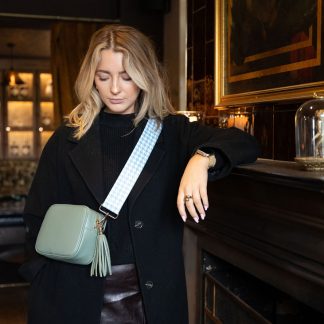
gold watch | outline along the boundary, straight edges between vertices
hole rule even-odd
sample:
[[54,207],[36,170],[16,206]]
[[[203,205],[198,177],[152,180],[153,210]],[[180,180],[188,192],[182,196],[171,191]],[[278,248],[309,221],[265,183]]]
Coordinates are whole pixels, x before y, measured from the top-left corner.
[[209,159],[208,168],[209,169],[215,166],[216,162],[216,158],[214,154],[210,154],[203,151],[199,149],[195,152],[195,153],[200,155],[204,157],[207,157]]

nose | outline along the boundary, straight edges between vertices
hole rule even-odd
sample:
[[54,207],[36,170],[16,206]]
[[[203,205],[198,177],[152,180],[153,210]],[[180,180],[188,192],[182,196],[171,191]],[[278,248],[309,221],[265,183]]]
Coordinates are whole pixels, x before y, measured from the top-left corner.
[[113,78],[112,81],[110,89],[112,94],[118,94],[120,91],[120,87],[118,78]]

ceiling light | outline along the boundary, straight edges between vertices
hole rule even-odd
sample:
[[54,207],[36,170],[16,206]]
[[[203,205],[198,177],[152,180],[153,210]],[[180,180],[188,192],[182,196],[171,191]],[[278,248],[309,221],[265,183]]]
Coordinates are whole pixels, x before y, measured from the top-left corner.
[[13,87],[19,85],[25,84],[25,82],[20,78],[19,74],[15,71],[14,72],[13,63],[13,50],[15,46],[15,44],[13,43],[7,43],[8,48],[9,46],[10,52],[10,69],[6,77],[6,84]]

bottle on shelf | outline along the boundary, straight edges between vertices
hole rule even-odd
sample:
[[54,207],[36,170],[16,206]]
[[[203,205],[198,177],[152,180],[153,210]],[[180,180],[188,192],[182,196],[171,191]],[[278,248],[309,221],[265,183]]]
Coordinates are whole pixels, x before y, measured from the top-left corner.
[[25,157],[30,155],[31,148],[27,140],[22,147],[22,155],[25,156]]

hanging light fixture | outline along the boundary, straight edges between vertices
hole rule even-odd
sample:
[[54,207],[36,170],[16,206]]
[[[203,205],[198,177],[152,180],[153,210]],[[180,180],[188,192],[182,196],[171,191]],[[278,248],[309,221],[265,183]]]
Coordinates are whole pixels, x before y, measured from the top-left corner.
[[25,84],[25,83],[20,77],[18,73],[14,71],[13,64],[13,50],[15,46],[15,44],[13,43],[7,43],[8,48],[9,46],[10,52],[10,69],[7,75],[6,80],[6,84],[12,87],[19,85]]

